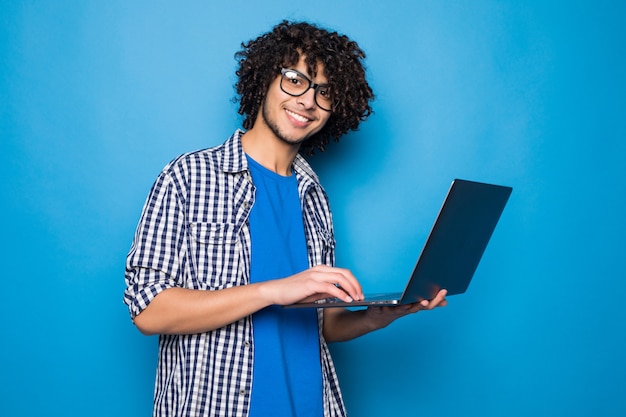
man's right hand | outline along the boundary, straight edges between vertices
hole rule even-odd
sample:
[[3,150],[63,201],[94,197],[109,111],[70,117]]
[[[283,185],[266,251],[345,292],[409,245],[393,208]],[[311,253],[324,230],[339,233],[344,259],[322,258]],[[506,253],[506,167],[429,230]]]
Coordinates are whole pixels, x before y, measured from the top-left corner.
[[286,305],[302,302],[310,302],[326,298],[335,297],[347,302],[364,299],[361,286],[352,273],[348,269],[319,265],[288,277],[264,282],[262,291],[271,304]]

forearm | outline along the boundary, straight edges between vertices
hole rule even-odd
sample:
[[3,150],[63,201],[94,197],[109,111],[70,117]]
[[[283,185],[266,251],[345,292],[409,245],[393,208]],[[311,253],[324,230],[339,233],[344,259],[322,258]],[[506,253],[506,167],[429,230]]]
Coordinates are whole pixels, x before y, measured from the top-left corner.
[[286,305],[303,301],[311,301],[327,297],[339,297],[347,301],[362,296],[360,285],[348,270],[320,265],[288,277],[213,291],[195,290],[176,287],[163,290],[134,319],[134,323],[143,334],[183,334],[200,333],[218,329],[250,315],[269,305]]
[[264,292],[261,284],[252,284],[213,291],[197,290],[181,288],[170,288],[158,294],[142,312],[134,318],[134,323],[143,334],[189,334],[206,332],[220,328],[237,321],[271,304],[268,298],[264,296]]

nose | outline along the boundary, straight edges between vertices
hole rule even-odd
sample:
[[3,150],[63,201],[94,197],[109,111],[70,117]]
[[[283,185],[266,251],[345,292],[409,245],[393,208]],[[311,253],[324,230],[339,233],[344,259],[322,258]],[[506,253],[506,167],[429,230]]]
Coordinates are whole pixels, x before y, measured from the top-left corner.
[[297,97],[297,101],[298,103],[303,105],[303,107],[308,109],[313,108],[316,106],[315,100],[315,96],[316,92],[315,88],[309,88],[305,93],[300,96]]

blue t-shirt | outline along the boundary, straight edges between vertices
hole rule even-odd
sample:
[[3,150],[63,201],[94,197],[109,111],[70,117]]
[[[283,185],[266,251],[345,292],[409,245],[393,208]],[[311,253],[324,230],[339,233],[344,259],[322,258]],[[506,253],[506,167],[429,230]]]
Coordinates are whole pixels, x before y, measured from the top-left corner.
[[[280,306],[270,306],[254,314],[252,318],[254,337],[254,359],[250,417],[323,417],[322,381],[317,314],[316,309],[285,309]],[[255,189],[255,202],[250,214],[251,250],[251,283],[290,276],[308,268],[308,258],[296,175],[282,176],[267,169],[248,157],[249,165]]]

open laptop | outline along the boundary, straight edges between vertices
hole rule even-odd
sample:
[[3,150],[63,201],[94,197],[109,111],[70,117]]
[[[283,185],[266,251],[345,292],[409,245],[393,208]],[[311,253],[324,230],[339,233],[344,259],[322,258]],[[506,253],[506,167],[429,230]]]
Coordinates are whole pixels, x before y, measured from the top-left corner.
[[364,300],[349,303],[337,298],[328,298],[309,303],[297,303],[285,307],[348,307],[378,305],[396,305],[413,303],[426,299],[433,299],[440,289],[446,289],[448,295],[460,294],[466,291],[512,191],[511,187],[457,179],[453,181],[408,282],[403,292],[365,296]]

